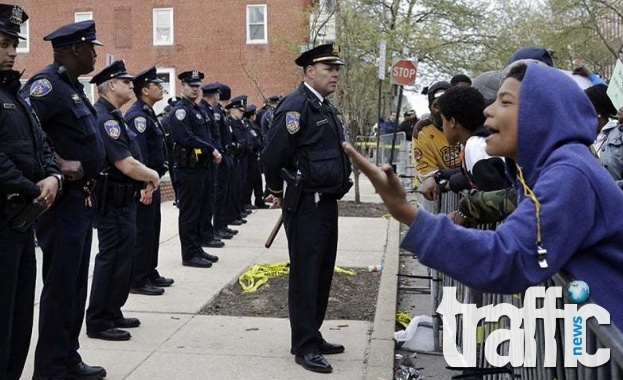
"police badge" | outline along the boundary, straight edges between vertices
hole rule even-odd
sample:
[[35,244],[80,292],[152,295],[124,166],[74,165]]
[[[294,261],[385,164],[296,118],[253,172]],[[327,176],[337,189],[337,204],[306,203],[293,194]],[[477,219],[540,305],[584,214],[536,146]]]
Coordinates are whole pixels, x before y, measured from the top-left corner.
[[286,127],[288,131],[290,134],[294,134],[299,131],[300,127],[300,114],[301,113],[292,111],[293,112],[287,112],[286,117]]
[[113,139],[117,139],[120,135],[120,127],[118,121],[114,120],[109,120],[104,123],[104,127],[109,136],[113,138]]
[[136,117],[134,121],[134,124],[136,129],[139,133],[143,133],[146,129],[146,118],[142,117]]

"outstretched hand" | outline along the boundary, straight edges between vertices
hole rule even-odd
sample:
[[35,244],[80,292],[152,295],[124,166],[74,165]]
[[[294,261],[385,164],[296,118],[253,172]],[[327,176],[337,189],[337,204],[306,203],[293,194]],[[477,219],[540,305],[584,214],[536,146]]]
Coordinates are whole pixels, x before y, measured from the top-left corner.
[[349,144],[345,142],[342,145],[345,151],[351,158],[353,163],[369,178],[376,190],[380,195],[390,214],[399,221],[407,225],[411,225],[417,215],[417,208],[412,205],[407,201],[406,194],[403,185],[390,166],[386,164],[380,168],[368,161],[365,157],[360,154]]

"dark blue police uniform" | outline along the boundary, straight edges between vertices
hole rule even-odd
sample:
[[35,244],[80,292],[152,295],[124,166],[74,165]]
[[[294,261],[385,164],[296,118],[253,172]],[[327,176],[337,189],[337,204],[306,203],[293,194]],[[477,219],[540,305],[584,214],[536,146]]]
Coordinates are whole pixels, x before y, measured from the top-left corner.
[[215,114],[216,121],[219,126],[221,139],[221,145],[224,149],[223,159],[218,168],[217,187],[217,191],[215,203],[217,208],[221,207],[220,213],[216,213],[214,224],[216,230],[222,235],[229,233],[234,234],[238,232],[229,228],[228,224],[238,219],[233,205],[233,201],[235,193],[233,189],[234,164],[235,140],[230,122],[222,105],[218,104],[215,108]]
[[248,155],[247,162],[248,165],[247,170],[246,186],[244,199],[246,207],[252,206],[251,201],[251,196],[254,195],[254,206],[257,208],[266,208],[263,197],[263,185],[262,176],[259,163],[259,157],[264,145],[264,137],[261,132],[260,128],[253,119],[253,115],[257,116],[255,113],[256,109],[255,105],[250,105],[244,115],[244,121],[247,126],[246,133],[249,134],[249,138],[251,151]]
[[[171,284],[173,280],[163,278],[157,270],[161,222],[161,192],[159,188],[152,193],[152,202],[148,205],[138,202],[136,221],[137,240],[136,251],[132,272],[131,289],[144,289],[146,285],[167,286]],[[139,98],[127,111],[124,118],[132,131],[136,134],[144,164],[158,173],[161,178],[169,170],[165,141],[165,130],[158,120],[153,108]],[[157,78],[157,68],[153,67],[136,75],[134,81],[135,93],[139,93],[145,83],[162,83],[162,79]]]
[[[209,168],[213,159],[214,146],[209,143],[211,139],[206,121],[198,105],[183,97],[172,110],[168,122],[174,146],[173,152],[177,181],[179,215],[178,226],[181,245],[183,265],[201,267],[210,267],[213,262],[218,260],[217,256],[208,255],[202,248],[203,239],[202,230],[205,225],[204,215],[208,212],[210,199],[208,189],[212,186]],[[190,84],[199,85],[204,74],[194,71],[181,73],[178,78]]]
[[[130,339],[130,334],[117,333],[116,327],[135,327],[127,324],[121,309],[127,300],[129,294],[131,273],[136,241],[136,212],[137,194],[144,184],[123,174],[114,163],[131,156],[140,161],[141,156],[136,133],[129,129],[122,116],[121,111],[101,96],[95,104],[98,115],[97,123],[106,151],[106,169],[98,189],[99,204],[94,226],[98,231],[99,252],[96,257],[88,309],[86,315],[87,336],[115,340]],[[111,79],[134,79],[126,72],[124,61],[115,61],[93,77],[91,82],[99,85]],[[115,333],[106,335],[106,331]]]
[[[92,225],[96,203],[91,194],[95,182],[104,164],[105,154],[103,143],[97,129],[96,111],[86,96],[82,85],[70,76],[64,66],[58,62],[54,62],[30,78],[23,88],[23,93],[40,119],[43,129],[54,145],[57,154],[64,159],[80,161],[84,173],[81,179],[74,181],[67,181],[62,192],[51,209],[40,218],[36,229],[38,241],[43,253],[43,287],[40,304],[39,337],[35,354],[34,370],[36,377],[55,377],[88,372],[95,378],[107,375],[102,367],[89,367],[92,371],[83,371],[85,366],[78,352],[78,340],[84,316],[92,235]],[[53,47],[62,47],[85,42],[95,45],[101,45],[95,36],[95,25],[93,21],[85,21],[64,26],[46,36],[44,40],[51,41]]]
[[[247,221],[243,218],[248,215],[245,209],[245,186],[247,178],[248,164],[248,157],[251,151],[251,135],[248,131],[248,127],[242,119],[237,120],[230,116],[229,120],[232,130],[235,142],[235,149],[233,149],[234,165],[234,173],[232,183],[234,183],[235,189],[233,203],[235,212],[238,218],[233,224],[243,223]],[[245,113],[246,107],[247,95],[240,95],[230,100],[225,109],[231,109],[236,108]]]
[[[262,158],[268,188],[275,197],[282,197],[284,176],[280,173],[284,167],[290,174],[285,176],[289,183],[283,204],[283,217],[288,243],[290,262],[289,291],[289,307],[292,336],[292,351],[296,356],[296,362],[313,371],[329,372],[333,369],[320,354],[343,352],[344,347],[326,343],[319,331],[325,316],[335,263],[338,237],[338,211],[337,202],[352,186],[350,179],[351,169],[349,160],[340,145],[345,139],[344,126],[336,109],[318,96],[303,83],[294,92],[286,96],[277,107]],[[330,45],[323,45],[303,54],[296,62],[303,67],[319,62],[336,65],[343,64]]]
[[[39,124],[30,108],[18,94],[21,73],[13,70],[1,70],[0,75],[0,240],[2,244],[0,251],[0,330],[0,379],[18,380],[22,373],[27,356],[32,332],[36,270],[34,235],[32,224],[19,228],[14,222],[18,217],[18,212],[40,195],[40,190],[36,183],[53,174],[62,181],[62,176]],[[20,6],[0,4],[0,33],[14,37],[16,41],[19,36],[20,25],[29,18]]]

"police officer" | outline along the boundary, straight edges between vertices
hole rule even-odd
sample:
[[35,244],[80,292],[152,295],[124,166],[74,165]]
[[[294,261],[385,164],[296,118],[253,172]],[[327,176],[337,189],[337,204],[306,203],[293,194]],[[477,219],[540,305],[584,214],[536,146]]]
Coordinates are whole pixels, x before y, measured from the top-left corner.
[[[252,104],[247,107],[243,115],[243,120],[248,127],[247,132],[250,136],[251,148],[248,158],[246,191],[244,199],[247,207],[251,209],[256,208],[267,208],[263,196],[263,185],[262,176],[258,159],[264,145],[264,138],[259,127],[256,122],[256,106]],[[254,195],[254,206],[251,202],[251,195]]]
[[0,379],[18,380],[23,370],[29,348],[32,329],[36,272],[35,246],[33,224],[35,217],[25,218],[23,213],[36,207],[42,212],[51,206],[62,184],[62,176],[53,154],[31,109],[18,94],[21,73],[12,69],[17,54],[18,38],[25,39],[20,34],[20,25],[29,18],[25,11],[17,5],[0,4],[0,99],[2,110],[0,117],[0,241],[2,245],[0,256],[0,338]]
[[[304,81],[295,91],[284,98],[276,109],[272,126],[267,137],[267,144],[262,155],[267,185],[275,199],[273,207],[283,206],[282,212],[289,250],[290,264],[289,289],[289,309],[292,338],[291,352],[295,355],[295,361],[308,370],[318,372],[331,372],[332,368],[323,355],[344,352],[344,345],[326,343],[319,331],[325,315],[336,257],[338,208],[337,201],[353,186],[349,178],[351,170],[349,161],[340,144],[345,140],[344,126],[337,110],[325,98],[335,90],[343,62],[335,45],[325,44],[304,52],[294,62],[303,69]],[[289,183],[283,200],[283,184],[284,179]]]
[[[224,167],[223,160],[218,166],[210,165],[211,179],[209,188],[210,204],[211,204],[210,213],[203,216],[208,218],[206,225],[208,230],[203,232],[203,247],[221,248],[225,244],[219,239],[230,239],[234,236],[216,228],[217,219],[223,215],[216,215],[222,212],[222,192],[219,188],[218,180],[220,168]],[[202,99],[198,102],[199,107],[203,113],[204,118],[209,121],[208,126],[210,133],[211,139],[210,143],[220,152],[224,152],[221,142],[219,123],[220,119],[220,115],[216,114],[212,104],[218,104],[218,90],[220,85],[217,83],[209,86],[202,86]],[[211,223],[213,218],[214,224]]]
[[264,113],[260,115],[258,112],[258,119],[261,129],[263,136],[267,135],[272,123],[274,116],[274,112],[275,108],[282,97],[281,95],[271,95],[267,100],[266,109]]
[[[98,115],[97,121],[106,151],[106,171],[98,188],[98,213],[95,219],[95,226],[98,231],[99,251],[96,257],[90,298],[86,318],[87,335],[92,338],[117,341],[130,339],[131,333],[118,328],[137,327],[141,322],[136,318],[125,318],[121,310],[127,299],[129,292],[131,272],[136,241],[136,204],[137,194],[140,190],[140,202],[147,204],[151,203],[153,193],[159,186],[159,174],[141,163],[141,157],[136,134],[126,124],[119,109],[133,98],[133,77],[128,74],[123,60],[118,60],[106,67],[94,76],[90,82],[97,85],[99,98],[95,105]],[[147,185],[142,190],[144,181]]]
[[237,218],[232,224],[242,224],[246,223],[245,217],[251,213],[251,209],[245,209],[244,192],[247,176],[248,162],[247,158],[251,150],[250,146],[250,135],[247,131],[248,127],[243,120],[243,115],[246,110],[247,95],[240,95],[231,99],[230,103],[225,107],[229,113],[229,118],[233,133],[235,137],[236,145],[234,152],[234,156],[235,174],[233,182],[236,189],[233,201],[234,208]]
[[207,189],[212,186],[209,168],[211,162],[220,163],[222,158],[220,152],[209,142],[211,139],[206,121],[196,102],[199,95],[201,81],[204,77],[203,73],[196,70],[183,72],[177,76],[182,84],[182,95],[181,100],[172,110],[169,119],[170,130],[174,143],[173,158],[175,162],[175,166],[177,181],[179,215],[178,222],[182,253],[182,262],[184,266],[201,267],[205,268],[211,267],[213,262],[218,261],[218,257],[207,253],[202,249],[203,237],[204,217],[208,212],[210,199]]
[[[165,132],[152,107],[155,103],[163,98],[163,82],[157,75],[157,70],[155,66],[138,73],[133,81],[134,91],[137,100],[128,110],[125,115],[125,120],[132,131],[136,134],[144,164],[158,173],[161,178],[169,169],[165,144]],[[137,240],[136,251],[132,268],[131,293],[149,295],[159,295],[164,293],[163,287],[167,287],[173,284],[173,279],[162,277],[157,270],[161,222],[161,198],[160,187],[152,192],[152,199],[150,204],[138,203],[136,221]]]
[[88,20],[63,26],[45,36],[44,40],[51,42],[54,53],[54,62],[32,76],[23,88],[24,93],[41,121],[42,127],[54,145],[60,167],[67,181],[61,194],[52,208],[40,218],[37,227],[37,238],[43,253],[43,287],[40,304],[39,337],[35,353],[34,378],[56,378],[60,377],[98,379],[105,377],[106,372],[102,367],[86,365],[77,351],[79,345],[78,340],[84,316],[92,235],[92,222],[95,211],[96,202],[91,193],[96,180],[104,164],[105,154],[103,143],[97,129],[96,113],[77,77],[93,71],[96,54],[94,46],[102,44],[96,39],[95,22]]
[[173,147],[174,143],[171,134],[169,120],[170,122],[170,115],[173,108],[181,99],[177,97],[172,97],[167,100],[168,105],[164,107],[161,118],[161,123],[165,131],[165,143],[167,151],[167,156],[169,159],[170,170],[169,171],[169,176],[174,193],[173,205],[177,206],[178,197],[176,176],[176,170],[172,167],[174,166],[172,158],[173,156]]

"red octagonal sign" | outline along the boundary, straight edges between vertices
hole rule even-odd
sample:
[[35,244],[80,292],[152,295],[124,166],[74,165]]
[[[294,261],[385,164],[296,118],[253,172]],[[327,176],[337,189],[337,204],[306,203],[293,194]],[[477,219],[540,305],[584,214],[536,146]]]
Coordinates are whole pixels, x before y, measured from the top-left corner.
[[404,86],[411,86],[415,84],[417,73],[417,68],[416,63],[411,60],[407,59],[399,59],[392,65],[391,70],[391,82],[394,84]]

